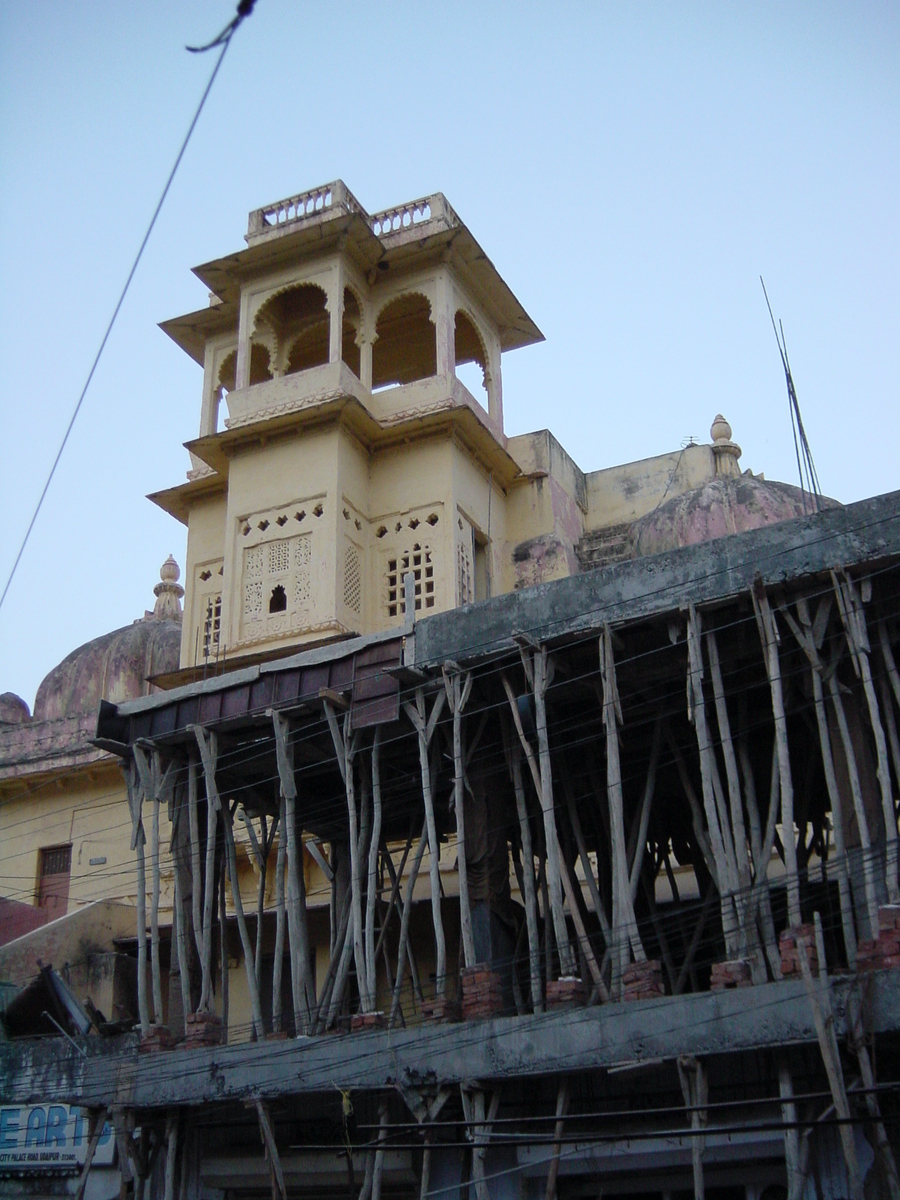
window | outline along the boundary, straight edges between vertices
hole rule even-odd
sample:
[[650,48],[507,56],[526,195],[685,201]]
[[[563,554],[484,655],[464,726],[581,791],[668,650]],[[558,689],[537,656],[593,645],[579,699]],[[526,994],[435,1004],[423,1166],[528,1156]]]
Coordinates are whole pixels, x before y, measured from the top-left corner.
[[222,600],[221,592],[208,595],[205,599],[205,609],[203,621],[202,655],[204,659],[218,656],[220,641]]
[[71,864],[71,844],[65,844],[40,849],[39,856],[38,907],[47,911],[49,921],[66,914],[67,909]]
[[[243,581],[241,619],[242,637],[258,637],[303,628],[309,624],[311,598],[311,533],[302,533],[290,537],[278,538],[245,548],[243,556]],[[254,527],[262,532],[274,526],[276,530],[288,523],[280,518],[272,522],[266,520],[258,521]]]
[[388,558],[385,576],[385,591],[387,615],[393,617],[405,614],[404,576],[408,573],[413,573],[415,585],[415,611],[434,608],[435,602],[435,589],[434,566],[431,548],[426,542],[415,542],[410,548]]

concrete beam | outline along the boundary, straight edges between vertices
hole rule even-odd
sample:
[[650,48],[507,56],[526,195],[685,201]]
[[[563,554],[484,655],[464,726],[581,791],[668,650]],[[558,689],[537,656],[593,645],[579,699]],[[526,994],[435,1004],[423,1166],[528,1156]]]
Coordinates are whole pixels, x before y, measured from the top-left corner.
[[666,553],[618,563],[419,620],[416,626],[415,665],[421,668],[439,665],[449,658],[470,662],[503,649],[515,650],[513,635],[518,631],[527,632],[542,641],[600,629],[605,622],[633,621],[681,608],[691,601],[698,606],[747,592],[758,574],[768,588],[845,565],[858,566],[900,556],[900,492],[894,492],[836,509]]
[[[334,1091],[335,1085],[359,1091],[399,1086],[413,1088],[476,1079],[489,1083],[569,1070],[581,1072],[684,1055],[718,1055],[816,1042],[815,1024],[803,983],[783,981],[751,988],[617,1004],[565,1012],[456,1025],[420,1026],[401,1031],[374,1031],[341,1037],[320,1037],[138,1055],[136,1038],[87,1040],[87,1057],[60,1039],[0,1044],[0,1099],[5,1103],[53,1102],[152,1108],[261,1097],[265,1099]],[[900,971],[889,971],[871,975],[871,1022],[875,1034],[900,1030]],[[840,1040],[846,1035],[846,1002],[853,980],[833,981],[836,1032]]]

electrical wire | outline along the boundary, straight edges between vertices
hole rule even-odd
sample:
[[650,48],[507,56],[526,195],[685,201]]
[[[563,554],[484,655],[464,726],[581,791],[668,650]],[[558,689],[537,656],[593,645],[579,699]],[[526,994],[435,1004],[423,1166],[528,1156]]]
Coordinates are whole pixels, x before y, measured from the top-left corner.
[[98,349],[27,528],[0,598],[0,609],[5,600],[34,527],[92,380],[164,203],[228,49],[231,39],[239,26],[252,11],[255,0],[241,0],[236,17],[209,47],[221,45],[222,48],[167,179],[129,272]]

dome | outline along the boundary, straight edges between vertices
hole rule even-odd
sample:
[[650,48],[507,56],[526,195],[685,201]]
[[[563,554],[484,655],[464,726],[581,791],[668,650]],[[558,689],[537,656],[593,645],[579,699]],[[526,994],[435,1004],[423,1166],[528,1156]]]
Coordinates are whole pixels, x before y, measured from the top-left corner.
[[161,583],[156,586],[157,599],[154,610],[132,624],[101,636],[76,649],[48,674],[38,688],[33,717],[34,721],[50,721],[96,711],[102,698],[117,704],[149,693],[148,677],[177,670],[180,658],[181,628],[180,597],[184,592],[177,584],[178,569],[170,555],[161,572]]
[[7,692],[0,694],[0,724],[11,725],[24,723],[31,720],[31,715],[25,701],[15,693]]
[[[748,474],[719,476],[696,488],[666,502],[633,524],[630,533],[635,556],[647,556],[774,524],[783,521],[811,514],[816,511],[814,498],[794,486]],[[824,497],[818,497],[819,509],[842,507],[837,501]]]

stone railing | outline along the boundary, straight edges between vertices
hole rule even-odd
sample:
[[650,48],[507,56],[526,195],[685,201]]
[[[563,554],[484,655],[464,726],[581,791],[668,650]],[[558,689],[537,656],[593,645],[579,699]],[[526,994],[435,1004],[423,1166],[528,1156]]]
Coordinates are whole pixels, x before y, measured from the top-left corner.
[[417,226],[429,223],[441,224],[445,229],[460,225],[459,219],[443,195],[438,193],[370,215],[366,211],[341,180],[306,191],[251,212],[249,216],[247,240],[252,242],[297,225],[323,216],[334,209],[361,215],[377,237],[383,238],[402,234]]
[[446,226],[459,224],[459,220],[441,192],[432,195],[376,213],[370,217],[371,228],[377,237],[384,237],[405,232],[415,226],[429,222],[441,222]]
[[320,187],[314,188],[249,213],[248,238],[258,237],[278,228],[283,228],[295,223],[319,216],[333,208],[342,208],[348,212],[359,213],[368,219],[368,214],[342,181],[338,180]]

